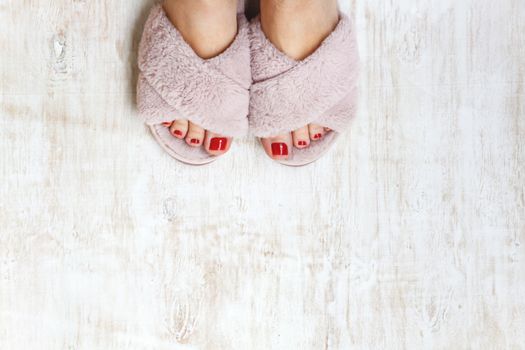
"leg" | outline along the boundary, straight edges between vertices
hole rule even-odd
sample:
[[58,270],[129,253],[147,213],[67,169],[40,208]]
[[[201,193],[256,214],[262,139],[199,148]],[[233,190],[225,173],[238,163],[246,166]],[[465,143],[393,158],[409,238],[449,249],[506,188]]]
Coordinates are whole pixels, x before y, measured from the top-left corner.
[[[233,41],[237,32],[237,0],[165,0],[164,7],[168,17],[181,34],[186,42],[192,47],[196,54],[205,59],[216,56],[225,50]],[[205,130],[199,126],[187,121],[179,119],[167,125],[174,137],[185,140],[187,144],[193,147],[199,147],[203,145],[210,154],[218,155],[227,152],[232,140]]]
[[[293,59],[301,60],[313,53],[327,36],[331,33],[336,26],[339,18],[337,0],[261,0],[261,26],[266,36],[277,48]],[[268,155],[275,159],[284,159],[288,158],[288,152],[293,146],[297,148],[307,148],[311,142],[321,139],[328,130],[318,125],[310,124],[289,134],[280,135],[262,140],[263,145]]]
[[236,17],[237,4],[237,0],[165,0],[164,4],[164,8],[170,20],[198,55],[203,58],[210,58],[219,54],[227,48],[235,38],[237,31],[237,15]]

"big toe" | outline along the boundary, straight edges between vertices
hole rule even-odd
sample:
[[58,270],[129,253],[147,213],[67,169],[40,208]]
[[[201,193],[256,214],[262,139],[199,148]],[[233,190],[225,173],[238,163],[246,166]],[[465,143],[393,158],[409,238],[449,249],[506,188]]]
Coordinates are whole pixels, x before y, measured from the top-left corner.
[[204,142],[204,146],[208,153],[212,155],[221,155],[227,152],[230,148],[232,139],[209,131],[207,131]]
[[288,134],[284,134],[269,138],[265,138],[261,139],[262,144],[265,151],[270,158],[277,160],[283,160],[289,157],[292,145],[292,137],[291,133],[286,133]]

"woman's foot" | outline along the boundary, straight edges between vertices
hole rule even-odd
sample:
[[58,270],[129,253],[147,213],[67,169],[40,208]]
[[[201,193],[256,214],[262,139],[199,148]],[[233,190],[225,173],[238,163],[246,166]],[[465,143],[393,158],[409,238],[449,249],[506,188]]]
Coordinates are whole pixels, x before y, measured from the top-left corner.
[[[181,34],[184,39],[193,49],[198,56],[205,59],[215,57],[224,51],[233,41],[237,33],[237,0],[166,0],[163,6],[169,19]],[[176,119],[163,124],[169,129],[172,136],[178,139],[183,140],[191,147],[202,147],[212,155],[221,155],[228,151],[232,143],[232,139],[210,132],[195,124],[183,119]]]
[[171,135],[176,138],[185,141],[190,147],[203,147],[210,155],[220,155],[226,153],[230,148],[232,142],[232,138],[225,137],[206,130],[201,127],[186,120],[180,119],[171,123],[169,122],[164,123],[165,127],[169,128]]
[[[339,17],[336,0],[311,0],[307,1],[287,0],[261,0],[261,23],[262,29],[268,39],[280,50],[290,57],[296,60],[301,60],[313,53],[337,25]],[[278,160],[288,159],[294,148],[303,150],[323,138],[330,130],[320,125],[310,124],[290,133],[279,135],[261,140],[266,153],[272,158]]]

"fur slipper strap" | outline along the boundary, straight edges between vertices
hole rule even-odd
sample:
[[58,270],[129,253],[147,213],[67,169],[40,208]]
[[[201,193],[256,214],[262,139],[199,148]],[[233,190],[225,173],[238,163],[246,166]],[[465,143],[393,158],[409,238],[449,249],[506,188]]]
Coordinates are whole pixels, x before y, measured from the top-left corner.
[[249,89],[251,82],[248,24],[243,14],[238,17],[239,28],[237,36],[232,44],[220,55],[207,60],[200,58],[184,40],[181,34],[171,23],[161,5],[156,5],[152,10],[146,23],[139,49],[139,76],[137,96],[140,114],[149,126],[178,119],[186,119],[206,129],[226,136],[235,137],[242,136],[247,133],[248,125],[247,119],[249,100]]
[[337,26],[314,53],[302,61],[293,60],[275,47],[262,32],[259,18],[254,19],[250,25],[250,34],[252,58],[252,73],[254,82],[251,89],[250,114],[250,126],[255,136],[262,137],[272,136],[292,131],[311,123],[315,123],[339,131],[345,129],[354,115],[357,101],[357,85],[359,62],[355,33],[352,22],[346,15],[340,13],[340,20]]

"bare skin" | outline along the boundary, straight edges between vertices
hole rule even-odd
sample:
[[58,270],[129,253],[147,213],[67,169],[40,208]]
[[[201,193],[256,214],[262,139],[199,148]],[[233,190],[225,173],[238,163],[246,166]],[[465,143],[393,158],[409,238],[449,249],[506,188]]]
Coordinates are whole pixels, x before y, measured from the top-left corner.
[[[277,48],[288,56],[296,60],[301,60],[313,53],[327,36],[331,33],[338,23],[338,9],[336,0],[261,0],[261,26],[266,36]],[[274,159],[287,159],[290,155],[293,147],[300,149],[309,147],[311,143],[321,140],[329,130],[320,125],[309,124],[295,131],[261,140],[267,155]]]
[[[333,31],[338,21],[337,0],[261,0],[261,25],[266,36],[277,48],[293,59],[301,60],[313,53],[327,36]],[[223,52],[234,40],[237,30],[236,12],[237,0],[165,0],[164,7],[170,19],[197,54],[203,58],[211,58]],[[287,159],[294,148],[301,149],[309,147],[311,143],[321,140],[329,130],[320,125],[310,124],[292,132],[261,140],[266,153],[273,159]],[[210,154],[219,155],[229,151],[232,140],[205,130],[201,127],[185,120],[175,120],[169,127],[173,136],[185,140],[191,147],[204,147]],[[222,140],[221,146],[217,150],[218,140]]]
[[[168,17],[197,55],[205,59],[211,58],[220,54],[234,41],[237,31],[237,0],[166,0],[163,5]],[[204,147],[211,155],[222,155],[230,149],[232,139],[206,130],[200,126],[183,119],[178,119],[166,125],[173,136],[186,142],[190,147]]]

